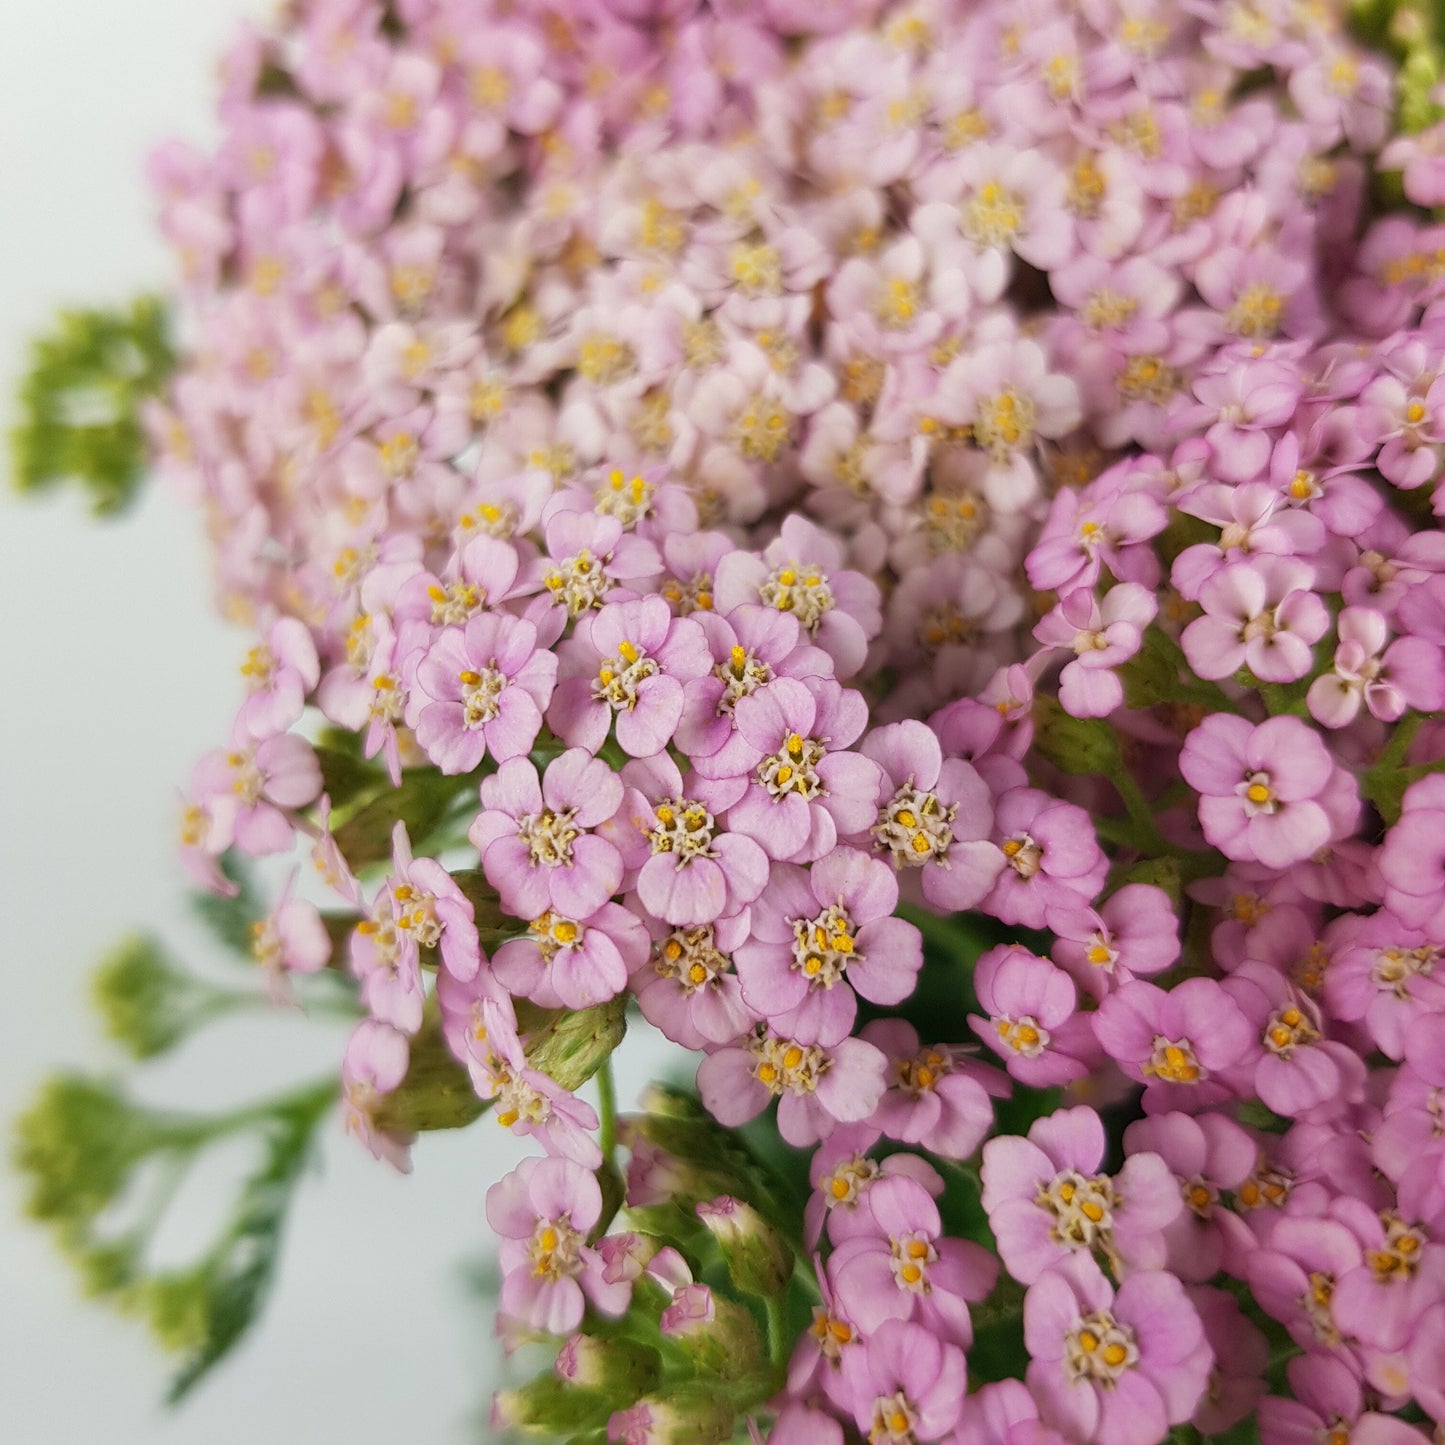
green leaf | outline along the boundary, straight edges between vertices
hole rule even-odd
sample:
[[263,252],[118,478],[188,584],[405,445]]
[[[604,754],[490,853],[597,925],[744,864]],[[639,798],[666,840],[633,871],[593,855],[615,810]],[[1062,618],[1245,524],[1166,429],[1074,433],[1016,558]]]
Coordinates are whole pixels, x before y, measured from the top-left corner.
[[230,1224],[201,1267],[204,1328],[183,1367],[173,1379],[166,1399],[172,1404],[180,1400],[234,1347],[258,1316],[271,1287],[279,1255],[283,1228],[296,1182],[309,1159],[316,1126],[335,1098],[335,1086],[329,1081],[325,1086],[296,1097],[293,1103],[277,1109],[265,1133],[266,1154],[261,1168],[246,1184]]
[[141,416],[146,402],[161,392],[178,361],[168,338],[168,317],[163,303],[154,297],[140,297],[125,311],[61,311],[53,330],[31,341],[29,368],[19,384],[18,405],[21,419],[11,435],[15,487],[22,492],[45,490],[66,481],[76,481],[88,492],[97,513],[115,513],[132,499],[144,474],[148,444]]

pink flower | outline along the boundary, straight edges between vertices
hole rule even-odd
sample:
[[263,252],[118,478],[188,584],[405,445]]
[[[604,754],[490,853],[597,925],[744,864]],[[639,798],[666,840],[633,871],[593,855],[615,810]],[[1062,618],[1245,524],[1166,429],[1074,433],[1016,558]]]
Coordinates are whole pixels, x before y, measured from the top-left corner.
[[1217,981],[1207,978],[1188,978],[1166,991],[1144,981],[1132,981],[1108,996],[1091,1019],[1097,1041],[1127,1075],[1146,1084],[1145,1111],[1152,1114],[1174,1109],[1194,1113],[1232,1097],[1232,1091],[1221,1077],[1242,1057],[1253,1041],[1254,1032],[1246,1015]]
[[1207,839],[1229,857],[1242,860],[1256,859],[1275,869],[1305,860],[1330,840],[1332,824],[1319,798],[1330,782],[1336,767],[1318,734],[1294,716],[1276,716],[1257,726],[1236,715],[1216,714],[1205,719],[1186,739],[1178,763],[1185,780],[1201,795],[1197,811]]
[[506,942],[492,956],[494,977],[512,993],[521,995],[546,1008],[586,1009],[615,997],[626,988],[629,974],[646,963],[651,942],[641,921],[618,904],[608,902],[582,922],[547,911],[530,923],[527,937]]
[[870,831],[876,851],[888,853],[895,869],[905,876],[917,868],[923,898],[937,909],[956,911],[976,906],[994,884],[1006,863],[1002,850],[988,838],[993,829],[993,800],[990,790],[973,766],[959,758],[945,758],[936,732],[921,722],[911,720],[872,729],[859,750],[882,769],[877,819]]
[[1365,1065],[1353,1048],[1324,1036],[1325,1025],[1318,1005],[1291,986],[1289,980],[1270,965],[1248,962],[1232,973],[1225,987],[1256,1029],[1256,1047],[1239,1062],[1241,1095],[1251,1092],[1276,1113],[1288,1118],[1330,1119],[1364,1098]]
[[432,858],[413,859],[405,823],[398,821],[393,830],[394,872],[388,880],[396,929],[412,950],[438,948],[443,970],[464,983],[476,975],[482,961],[472,904],[447,870]]
[[669,755],[659,755],[627,764],[621,774],[627,790],[619,817],[627,820],[610,830],[635,877],[637,896],[648,913],[667,924],[697,927],[737,913],[756,898],[768,882],[768,856],[753,838],[725,828],[698,796],[701,785],[694,775],[684,779]]
[[314,801],[321,792],[322,777],[315,753],[306,739],[284,732],[255,744],[237,729],[231,748],[210,753],[198,761],[192,773],[192,789],[197,802],[205,806],[210,825],[205,841],[206,851],[216,856],[232,844],[253,857],[290,850],[294,842],[292,811]]
[[609,767],[578,747],[553,760],[540,778],[535,765],[525,758],[511,758],[481,784],[482,809],[467,833],[481,854],[483,870],[508,911],[521,918],[537,918],[549,909],[568,919],[586,919],[621,888],[624,864],[616,847],[593,830],[613,818],[623,800],[623,783]]
[[683,715],[685,685],[705,675],[710,661],[703,631],[694,619],[674,617],[666,601],[658,595],[633,601],[610,603],[580,619],[573,637],[560,648],[562,676],[548,712],[549,725],[563,741],[596,754],[612,729],[622,749],[632,757],[649,758],[663,751],[671,740]]
[[1140,650],[1142,633],[1157,613],[1157,603],[1149,590],[1135,583],[1122,583],[1110,589],[1100,603],[1088,588],[1071,591],[1034,627],[1034,638],[1050,647],[1071,649],[1076,657],[1062,668],[1059,679],[1059,699],[1067,711],[1080,718],[1105,717],[1123,704],[1123,686],[1113,670]]
[[1163,1232],[1183,1207],[1179,1189],[1167,1165],[1156,1154],[1133,1154],[1115,1179],[1100,1171],[1107,1143],[1102,1123],[1094,1110],[1080,1106],[1034,1121],[1026,1139],[1000,1134],[983,1146],[982,1201],[1005,1268],[1021,1283],[1032,1284],[1047,1269],[1077,1253],[1099,1250],[1113,1268],[1161,1266],[1165,1257]]
[[324,968],[332,958],[332,943],[319,910],[310,902],[292,896],[297,876],[293,870],[276,903],[265,918],[252,924],[251,953],[266,973],[268,994],[277,1002],[287,1001],[290,992],[284,976],[288,973],[312,973]]
[[1400,637],[1386,648],[1389,633],[1386,618],[1373,608],[1345,607],[1336,623],[1339,640],[1331,671],[1318,677],[1311,685],[1306,698],[1312,717],[1323,726],[1338,730],[1354,720],[1363,702],[1371,715],[1385,722],[1396,722],[1408,707],[1425,713],[1445,706],[1445,660],[1437,643],[1418,637]]
[[463,627],[445,626],[416,667],[417,690],[424,698],[413,697],[417,741],[443,773],[454,774],[474,770],[489,753],[498,763],[525,756],[535,742],[557,673],[557,656],[537,649],[537,631],[530,621],[491,611],[472,616]]
[[487,1191],[486,1210],[489,1225],[502,1241],[499,1253],[503,1275],[501,1309],[531,1327],[562,1336],[578,1327],[588,1302],[604,1314],[619,1315],[626,1310],[631,1291],[628,1283],[610,1284],[603,1279],[603,1258],[586,1243],[586,1236],[602,1213],[602,1193],[593,1175],[568,1159],[528,1159]]
[[957,1345],[942,1341],[919,1324],[890,1318],[869,1335],[865,1351],[851,1354],[846,1367],[855,1403],[854,1418],[860,1431],[867,1431],[871,1440],[941,1441],[959,1420],[967,1374],[963,1352]]
[[1017,787],[1006,792],[996,801],[995,832],[1001,836],[1006,865],[980,907],[1004,921],[1042,928],[1049,908],[1089,904],[1102,886],[1108,865],[1086,811],[1033,788]]
[[400,1136],[378,1128],[372,1114],[379,1101],[398,1087],[409,1069],[409,1047],[405,1035],[381,1022],[367,1018],[356,1026],[347,1043],[341,1066],[342,1121],[345,1132],[355,1135],[374,1157],[384,1160],[402,1173],[410,1172],[410,1145],[414,1136]]
[[698,783],[696,794],[715,814],[724,812],[730,830],[752,837],[775,860],[804,863],[822,856],[835,846],[839,836],[862,833],[874,821],[879,769],[871,760],[845,749],[863,732],[868,711],[861,695],[830,680],[781,677],[764,689],[739,699],[734,708],[737,729],[748,748],[747,773]]
[[1281,684],[1302,678],[1313,664],[1312,645],[1328,630],[1330,613],[1314,590],[1314,567],[1300,560],[1265,556],[1250,562],[1236,562],[1211,575],[1201,586],[1199,599],[1206,615],[1190,623],[1180,639],[1190,664],[1199,676],[1209,679],[1225,678],[1245,665],[1260,679]]
[[873,1116],[873,1123],[891,1139],[920,1146],[941,1157],[962,1160],[972,1155],[989,1131],[994,1120],[989,1092],[1000,1093],[1008,1085],[994,1072],[967,1060],[959,1046],[940,1044],[922,1047],[916,1030],[902,1019],[877,1019],[865,1026],[860,1037],[882,1049],[889,1061],[889,1086]]
[[1115,1292],[1091,1258],[1076,1254],[1043,1275],[1030,1288],[1024,1303],[1025,1338],[1031,1359],[1026,1378],[1043,1417],[1078,1445],[1159,1445],[1171,1425],[1188,1421],[1204,1392],[1213,1358],[1199,1318],[1176,1277],[1161,1271],[1146,1271],[1129,1276]]
[[871,1116],[884,1092],[886,1059],[876,1047],[858,1039],[847,1038],[827,1046],[790,1039],[761,1028],[741,1046],[722,1048],[708,1055],[698,1068],[698,1090],[708,1111],[721,1123],[734,1127],[756,1117],[773,1097],[779,1097],[778,1127],[785,1141],[802,1148],[826,1137],[838,1124],[857,1123]]
[[914,925],[892,916],[898,900],[897,878],[888,865],[852,848],[839,847],[806,869],[775,865],[765,888],[753,905],[751,934],[734,953],[745,1002],[782,1034],[832,1044],[850,1033],[857,1013],[857,994],[875,1004],[894,1005],[911,995],[923,961],[921,937]]
[[[1237,484],[1207,482],[1194,487],[1178,501],[1178,510],[1221,528],[1216,543],[1198,543],[1183,550],[1175,560],[1169,578],[1185,598],[1198,599],[1202,586],[1226,564],[1248,560],[1254,555],[1309,557],[1318,551],[1326,536],[1323,522],[1312,513],[1286,504],[1286,498],[1272,483],[1256,482]],[[1271,482],[1281,449],[1286,445],[1282,440],[1271,463]],[[1298,438],[1293,439],[1297,454]]]
[[793,613],[755,604],[739,604],[724,618],[712,613],[698,615],[714,662],[710,670],[684,685],[685,707],[675,739],[703,777],[727,777],[752,766],[752,752],[736,729],[735,706],[740,699],[767,687],[775,678],[831,677],[834,667],[828,654],[808,643],[801,625]]
[[1114,891],[1098,910],[1061,905],[1048,911],[1047,925],[1058,936],[1050,956],[1069,972],[1082,989],[1097,1000],[1135,976],[1156,974],[1174,962],[1180,954],[1179,919],[1166,892],[1148,884],[1130,883]]
[[1254,1141],[1242,1127],[1218,1112],[1195,1115],[1161,1112],[1129,1124],[1124,1135],[1125,1150],[1131,1157],[1140,1150],[1162,1159],[1173,1175],[1184,1206],[1164,1228],[1167,1267],[1187,1283],[1211,1279],[1223,1265],[1228,1243],[1221,1193],[1238,1190],[1254,1169],[1258,1151]]
[[882,623],[877,586],[858,572],[844,567],[845,554],[839,542],[807,519],[793,513],[784,519],[779,536],[760,555],[737,549],[719,562],[714,579],[715,606],[725,616],[741,605],[759,603],[776,611],[793,613],[810,641],[833,657],[838,679],[847,680],[860,670],[865,660],[869,640],[876,636]]
[[983,480],[983,490],[991,505],[1010,511],[1031,502],[1038,492],[1038,476],[1032,458],[1039,438],[1058,439],[1077,427],[1081,413],[1077,386],[1066,374],[1049,372],[1046,354],[1034,341],[1014,340],[982,345],[965,353],[949,365],[930,404],[939,422],[970,427],[976,445],[987,454],[990,463]]
[[1199,405],[1182,407],[1174,421],[1178,429],[1206,426],[1205,437],[1211,448],[1214,474],[1228,482],[1248,482],[1261,475],[1268,467],[1272,446],[1269,430],[1290,421],[1298,404],[1303,386],[1294,370],[1281,361],[1266,358],[1246,360],[1234,357],[1228,366],[1196,378],[1192,386]]
[[1393,1416],[1365,1408],[1365,1384],[1345,1360],[1338,1355],[1319,1352],[1295,1358],[1286,1367],[1293,1399],[1270,1395],[1259,1401],[1258,1414],[1261,1439],[1268,1445],[1290,1445],[1338,1431],[1350,1439],[1375,1445],[1421,1445],[1422,1437],[1416,1428]]
[[1087,1018],[1076,1013],[1077,994],[1069,975],[1019,945],[1006,944],[987,951],[975,964],[973,982],[975,994],[988,1017],[969,1016],[970,1027],[1004,1060],[1011,1076],[1032,1087],[1050,1087],[1084,1077],[1094,1059],[1094,1042]]
[[665,924],[653,923],[654,937],[649,957],[634,974],[630,984],[642,1014],[669,1039],[690,1049],[733,1042],[749,1031],[758,1020],[743,999],[740,980],[732,964],[732,951],[749,935],[750,911],[745,908],[737,914],[701,925],[668,928]]
[[547,554],[535,567],[544,589],[544,597],[534,601],[528,612],[545,636],[544,615],[549,604],[563,609],[565,617],[575,618],[602,605],[616,585],[655,577],[661,572],[661,559],[653,544],[624,530],[620,521],[612,516],[562,510],[554,513],[545,526]]
[[982,302],[996,301],[1007,286],[1013,254],[1046,271],[1066,262],[1074,248],[1073,226],[1065,204],[1065,176],[1042,151],[985,144],[973,144],[961,156],[944,160],[924,174],[917,186],[924,203],[914,212],[910,226],[928,248],[935,271],[961,270]]
[[301,717],[307,695],[314,690],[319,679],[319,664],[315,644],[308,629],[297,618],[281,617],[268,628],[264,641],[251,648],[241,669],[249,694],[237,717],[238,728],[255,741],[285,733]]
[[944,1236],[937,1205],[920,1183],[901,1175],[879,1180],[868,1191],[863,1228],[838,1246],[828,1262],[828,1277],[843,1313],[871,1336],[888,1320],[914,1320],[952,1343],[967,1346],[973,1338],[968,1303],[986,1298],[997,1278],[997,1264],[980,1245]]

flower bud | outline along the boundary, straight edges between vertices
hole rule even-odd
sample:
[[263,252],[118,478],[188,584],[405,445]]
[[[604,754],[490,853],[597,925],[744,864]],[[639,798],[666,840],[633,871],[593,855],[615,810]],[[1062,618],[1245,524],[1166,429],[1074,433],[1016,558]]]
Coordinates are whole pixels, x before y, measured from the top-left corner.
[[134,935],[122,941],[101,963],[91,981],[92,999],[108,1034],[138,1060],[154,1057],[171,1049],[207,1018],[207,996],[216,992],[188,977],[175,966],[155,939]]
[[667,1399],[644,1398],[629,1409],[617,1412],[608,1420],[608,1439],[626,1445],[719,1445],[732,1437],[734,1424],[734,1413],[731,1405],[715,1392],[693,1389],[670,1390]]
[[549,1437],[598,1429],[604,1424],[617,1405],[617,1396],[600,1391],[575,1386],[549,1370],[517,1388],[500,1391],[493,1398],[490,1423],[499,1430],[518,1430]]
[[625,1033],[625,995],[594,1007],[580,1010],[559,1010],[529,1040],[526,1047],[528,1062],[564,1088],[573,1092],[591,1078],[619,1045]]
[[657,1351],[643,1343],[623,1338],[600,1339],[579,1333],[573,1335],[563,1346],[554,1363],[554,1370],[558,1377],[574,1388],[599,1391],[622,1400],[634,1400],[657,1385],[661,1371],[661,1358]]
[[733,1282],[740,1291],[757,1296],[774,1297],[785,1290],[794,1270],[792,1250],[779,1232],[749,1205],[729,1195],[724,1195],[697,1205],[696,1213],[718,1242]]
[[664,1313],[663,1331],[676,1341],[700,1372],[728,1379],[739,1379],[755,1371],[762,1365],[764,1357],[763,1339],[752,1314],[744,1306],[718,1296],[703,1285],[688,1285],[675,1292],[673,1304]]

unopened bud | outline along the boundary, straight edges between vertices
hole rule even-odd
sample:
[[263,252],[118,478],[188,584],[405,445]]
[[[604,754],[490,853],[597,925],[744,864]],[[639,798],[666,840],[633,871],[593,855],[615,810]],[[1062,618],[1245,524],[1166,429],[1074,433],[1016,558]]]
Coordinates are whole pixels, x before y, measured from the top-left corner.
[[632,1401],[657,1386],[661,1373],[661,1358],[657,1351],[643,1343],[622,1338],[601,1339],[578,1333],[572,1336],[563,1346],[554,1364],[554,1370],[558,1377],[575,1389],[599,1391],[620,1400]]
[[[664,1329],[681,1347],[700,1372],[728,1379],[739,1379],[755,1372],[763,1363],[764,1343],[756,1322],[747,1308],[708,1291],[705,1306],[701,1293],[706,1286],[692,1285],[675,1292],[673,1305],[664,1314],[664,1318],[674,1310],[678,1311],[671,1330]],[[706,1313],[710,1318],[692,1318]]]
[[551,1370],[519,1387],[498,1392],[492,1401],[491,1424],[500,1430],[519,1430],[546,1436],[598,1429],[605,1424],[618,1402],[616,1397],[597,1390],[580,1388],[569,1383]]
[[628,1409],[614,1413],[607,1424],[607,1439],[617,1445],[717,1445],[731,1438],[734,1430],[734,1411],[730,1403],[715,1392],[683,1388],[670,1391],[666,1399],[644,1398]]
[[529,1064],[569,1091],[574,1091],[591,1078],[619,1045],[625,1032],[625,995],[588,1009],[559,1011],[527,1041],[526,1051]]
[[772,1297],[782,1294],[793,1273],[793,1252],[782,1235],[749,1205],[729,1195],[724,1195],[696,1206],[696,1213],[718,1242],[733,1282],[740,1291],[757,1296]]

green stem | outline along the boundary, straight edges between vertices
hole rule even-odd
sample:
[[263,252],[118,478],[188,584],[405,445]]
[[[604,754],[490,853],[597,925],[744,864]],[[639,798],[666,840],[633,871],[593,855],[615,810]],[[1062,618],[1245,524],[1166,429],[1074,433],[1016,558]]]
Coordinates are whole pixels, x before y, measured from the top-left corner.
[[777,1366],[783,1366],[787,1360],[790,1342],[788,1336],[784,1296],[780,1294],[766,1297],[765,1301],[770,1361]]
[[607,1163],[615,1168],[617,1116],[615,1084],[612,1073],[610,1057],[604,1059],[596,1074],[600,1120],[601,1148]]

